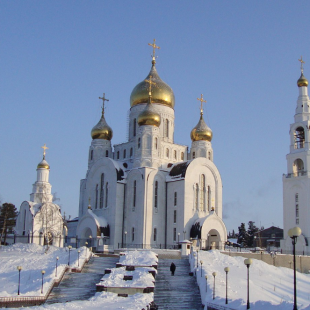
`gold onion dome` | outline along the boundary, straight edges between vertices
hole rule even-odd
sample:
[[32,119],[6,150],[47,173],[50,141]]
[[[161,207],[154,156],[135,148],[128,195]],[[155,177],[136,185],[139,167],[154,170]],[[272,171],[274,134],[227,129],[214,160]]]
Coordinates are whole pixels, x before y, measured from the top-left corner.
[[197,125],[192,129],[191,134],[191,139],[193,142],[202,140],[211,142],[213,134],[212,135],[212,130],[208,127],[203,118],[203,114],[201,111],[201,114],[200,119]]
[[169,107],[174,108],[175,103],[175,99],[174,94],[172,89],[169,85],[162,81],[157,72],[155,65],[155,61],[153,57],[152,63],[152,67],[148,75],[145,80],[136,85],[131,94],[130,99],[130,103],[131,107],[139,104],[148,103],[149,93],[148,88],[148,84],[144,81],[150,79],[157,85],[152,90],[152,102],[155,103],[165,105]]
[[149,97],[149,101],[147,105],[143,111],[139,114],[137,121],[139,126],[146,125],[151,125],[159,127],[159,126],[161,122],[161,118],[159,114],[156,111],[151,102],[151,97]]
[[102,109],[102,114],[101,118],[98,123],[94,126],[91,132],[92,139],[98,139],[111,140],[113,135],[113,132],[111,128],[107,123],[104,117],[104,109]]
[[302,72],[300,77],[297,82],[298,87],[306,86],[307,88],[308,84],[308,81],[303,74],[303,72]]
[[41,169],[42,168],[46,169],[50,169],[50,167],[46,160],[45,161],[45,156],[44,156],[41,162],[37,165],[37,169]]

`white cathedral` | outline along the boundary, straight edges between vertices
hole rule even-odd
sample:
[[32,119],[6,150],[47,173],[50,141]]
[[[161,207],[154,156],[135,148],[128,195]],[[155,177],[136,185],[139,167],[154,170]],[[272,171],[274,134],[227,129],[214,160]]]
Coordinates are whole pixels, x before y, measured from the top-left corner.
[[[170,248],[177,245],[178,241],[192,238],[199,240],[198,244],[202,248],[222,248],[227,239],[227,231],[222,219],[222,183],[220,173],[213,162],[212,131],[206,124],[203,118],[203,109],[201,108],[200,119],[191,132],[192,145],[189,152],[187,146],[174,143],[174,119],[175,99],[173,91],[169,85],[162,81],[156,70],[155,51],[156,46],[154,39],[153,48],[152,66],[147,78],[138,84],[133,90],[130,97],[129,128],[129,137],[126,143],[111,145],[113,133],[111,128],[106,122],[104,113],[105,95],[101,98],[103,101],[102,116],[91,132],[92,141],[89,149],[87,177],[81,180],[80,187],[79,217],[76,234],[79,240],[92,240],[92,245],[98,249],[104,244],[105,250],[112,251],[122,246],[133,247],[153,247]],[[204,101],[201,95],[201,106]]]
[[302,233],[297,239],[296,249],[299,253],[310,254],[310,248],[309,244],[310,238],[310,228],[309,224],[310,212],[310,149],[310,102],[308,94],[308,82],[303,73],[303,61],[301,57],[301,75],[297,82],[299,93],[294,119],[294,123],[291,124],[289,133],[290,137],[290,152],[286,155],[287,163],[287,174],[283,174],[283,206],[284,238],[281,242],[281,249],[291,252],[292,248],[292,242],[288,234],[288,230],[296,226],[301,227]]

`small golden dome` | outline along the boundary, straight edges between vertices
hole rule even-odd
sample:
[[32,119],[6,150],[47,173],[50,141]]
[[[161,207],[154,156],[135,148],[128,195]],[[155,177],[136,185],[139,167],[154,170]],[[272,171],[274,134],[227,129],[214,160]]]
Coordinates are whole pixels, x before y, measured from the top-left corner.
[[103,108],[101,118],[98,123],[94,126],[91,132],[92,139],[98,139],[111,140],[113,135],[113,132],[111,128],[107,123],[104,117],[104,110]]
[[157,103],[165,105],[169,107],[174,108],[175,103],[175,99],[174,94],[172,89],[169,85],[162,81],[157,72],[155,65],[155,60],[152,61],[152,67],[146,79],[136,85],[131,94],[130,99],[130,103],[131,107],[139,104],[148,103],[149,93],[148,88],[149,88],[148,84],[145,80],[151,79],[156,85],[152,90],[152,98],[153,103]]
[[306,86],[307,87],[308,85],[308,81],[303,74],[302,72],[301,75],[297,82],[298,87]]
[[201,111],[201,114],[200,119],[198,123],[193,129],[191,132],[191,139],[193,142],[203,140],[211,142],[213,134],[212,135],[212,130],[208,127],[203,118],[203,114]]
[[159,127],[159,126],[161,122],[161,118],[159,114],[156,111],[151,102],[151,98],[149,98],[149,101],[147,105],[143,111],[139,114],[137,121],[139,126],[146,125],[150,125]]
[[43,157],[42,161],[37,165],[37,169],[41,169],[42,168],[46,169],[50,169],[50,167],[46,160],[45,161],[45,157]]

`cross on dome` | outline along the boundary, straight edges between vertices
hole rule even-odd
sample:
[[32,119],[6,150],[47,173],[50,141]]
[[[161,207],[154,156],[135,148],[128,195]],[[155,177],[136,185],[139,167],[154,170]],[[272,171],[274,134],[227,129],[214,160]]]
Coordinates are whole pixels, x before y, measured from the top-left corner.
[[201,98],[197,98],[197,100],[201,102],[201,104],[200,111],[202,115],[203,113],[203,102],[205,102],[206,104],[207,101],[203,99],[203,94],[201,94]]
[[104,105],[105,101],[109,101],[110,100],[105,98],[105,94],[104,92],[102,97],[99,97],[99,99],[103,101],[102,110],[102,114],[104,114]]
[[302,58],[302,57],[301,55],[300,59],[297,60],[300,61],[301,65],[301,71],[303,74],[303,64],[305,63]]
[[46,148],[47,149],[49,148],[45,146],[47,145],[45,143],[44,146],[40,147],[43,148],[43,159],[45,159],[46,152]]
[[159,49],[161,48],[155,44],[156,40],[157,39],[153,39],[153,44],[149,43],[148,44],[148,45],[153,47],[153,56],[152,57],[154,61],[155,59],[155,54],[156,48]]

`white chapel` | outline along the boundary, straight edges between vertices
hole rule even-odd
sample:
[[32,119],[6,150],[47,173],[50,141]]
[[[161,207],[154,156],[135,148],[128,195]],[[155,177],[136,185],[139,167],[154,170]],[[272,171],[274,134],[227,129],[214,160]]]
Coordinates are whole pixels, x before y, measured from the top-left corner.
[[296,249],[297,253],[310,254],[310,246],[309,248],[310,235],[310,172],[310,102],[308,94],[308,82],[303,73],[303,61],[301,57],[301,75],[297,82],[299,93],[295,112],[294,121],[290,126],[290,152],[286,155],[287,163],[287,174],[283,174],[283,213],[284,231],[283,229],[284,238],[281,242],[281,246],[282,250],[292,253],[292,241],[288,235],[288,230],[296,226],[301,227],[302,233],[297,239]]
[[220,174],[213,161],[212,131],[204,121],[202,105],[204,101],[201,94],[201,109],[199,121],[190,134],[192,142],[190,149],[185,145],[174,144],[174,112],[177,105],[173,91],[159,76],[156,69],[155,51],[158,46],[154,43],[150,44],[153,48],[151,70],[145,79],[134,87],[130,97],[129,125],[129,137],[126,143],[111,145],[113,133],[105,118],[105,94],[100,98],[103,102],[101,118],[91,131],[92,138],[88,158],[88,168],[85,179],[81,179],[80,186],[79,219],[76,234],[79,240],[91,240],[93,246],[99,249],[103,243],[107,250],[112,251],[120,247],[153,247],[170,248],[176,246],[179,241],[192,238],[197,240],[200,247],[208,249],[211,247],[222,248],[227,239],[227,231],[222,219],[222,183]]

